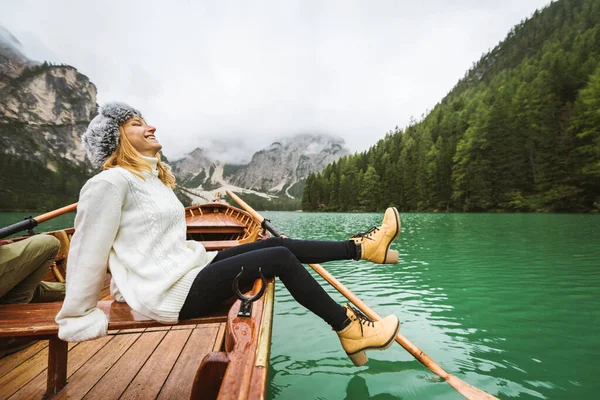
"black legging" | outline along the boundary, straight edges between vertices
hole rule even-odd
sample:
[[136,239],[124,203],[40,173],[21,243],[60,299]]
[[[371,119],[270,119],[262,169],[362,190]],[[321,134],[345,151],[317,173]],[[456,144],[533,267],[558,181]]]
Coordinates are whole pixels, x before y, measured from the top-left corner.
[[213,311],[225,300],[233,295],[232,284],[243,265],[244,271],[239,283],[242,286],[250,284],[260,276],[258,270],[260,267],[265,278],[278,276],[296,301],[320,317],[337,331],[346,324],[346,311],[332,299],[305,268],[301,263],[320,263],[337,260],[356,259],[356,245],[351,241],[308,241],[283,238],[271,238],[219,251],[214,261],[200,271],[194,281],[179,315],[182,320],[206,315]]

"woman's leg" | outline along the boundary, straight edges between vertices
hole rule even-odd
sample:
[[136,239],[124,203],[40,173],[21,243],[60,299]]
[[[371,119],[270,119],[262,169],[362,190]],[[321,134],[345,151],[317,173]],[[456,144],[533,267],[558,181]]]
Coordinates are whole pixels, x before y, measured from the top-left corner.
[[270,238],[268,239],[259,241],[238,246],[225,250],[219,251],[213,263],[235,256],[261,249],[276,247],[285,247],[302,263],[323,263],[328,261],[357,259],[356,244],[352,241],[317,241],[299,240],[284,238]]
[[336,330],[342,329],[347,323],[346,311],[330,297],[287,247],[268,247],[251,250],[216,261],[201,270],[193,283],[189,293],[179,315],[180,319],[186,319],[198,317],[212,312],[224,301],[233,295],[232,284],[243,265],[244,270],[239,286],[250,283],[259,277],[259,267],[265,277],[278,276],[297,302],[319,316]]

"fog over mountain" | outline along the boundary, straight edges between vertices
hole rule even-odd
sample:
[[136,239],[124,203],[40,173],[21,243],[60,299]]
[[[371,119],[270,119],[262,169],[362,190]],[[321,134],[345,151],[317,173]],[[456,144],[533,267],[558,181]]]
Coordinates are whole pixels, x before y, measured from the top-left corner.
[[364,151],[396,126],[406,127],[412,116],[418,119],[448,93],[474,61],[505,38],[510,28],[551,1],[545,0],[500,1],[496,0],[358,1],[326,1],[310,0],[295,2],[267,0],[259,2],[231,1],[172,2],[145,0],[116,1],[21,0],[2,2],[0,22],[18,38],[28,56],[36,60],[70,64],[92,79],[98,89],[98,104],[115,99],[128,102],[143,112],[148,121],[156,126],[166,154],[175,160],[197,147],[211,149],[210,138],[217,137],[248,146],[237,158],[252,154],[284,136],[290,137],[302,132],[330,134],[343,137],[350,151]]

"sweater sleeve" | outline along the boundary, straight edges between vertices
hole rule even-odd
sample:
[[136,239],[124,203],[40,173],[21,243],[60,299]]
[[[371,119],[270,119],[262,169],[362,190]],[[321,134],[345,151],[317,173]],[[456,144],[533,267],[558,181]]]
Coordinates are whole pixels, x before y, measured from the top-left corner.
[[107,335],[108,323],[107,317],[97,306],[97,300],[103,285],[106,273],[109,255],[118,230],[121,216],[121,210],[123,201],[116,187],[109,182],[101,180],[89,180],[81,190],[75,221],[75,232],[71,241],[67,264],[66,296],[61,309],[56,318],[59,328],[58,338],[66,341],[77,342],[93,339]]

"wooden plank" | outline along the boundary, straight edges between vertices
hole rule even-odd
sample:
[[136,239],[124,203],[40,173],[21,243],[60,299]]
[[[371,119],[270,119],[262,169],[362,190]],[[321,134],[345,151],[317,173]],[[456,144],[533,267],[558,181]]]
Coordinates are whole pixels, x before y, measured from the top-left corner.
[[110,290],[110,286],[104,286],[99,294],[98,299],[99,300],[114,300],[114,299],[111,294]]
[[71,376],[99,351],[104,347],[112,340],[114,339],[114,336],[106,336],[101,338],[79,343],[78,346],[70,349],[68,358],[67,377]]
[[266,387],[271,344],[274,303],[274,280],[269,278],[269,282],[263,298],[263,312],[261,317],[256,359],[252,370],[247,372],[251,375],[250,387],[248,393],[248,398],[254,399],[264,397]]
[[102,377],[119,359],[132,344],[138,339],[141,334],[129,334],[127,335],[120,335],[114,336],[112,340],[98,352],[76,372],[70,377],[68,384],[52,399],[82,398]]
[[160,392],[158,399],[164,400],[171,399],[188,399],[190,396],[193,382],[196,371],[202,360],[212,349],[219,330],[219,325],[211,325],[207,326],[203,326],[193,330],[191,335]]
[[[55,335],[58,331],[58,326],[54,319],[62,305],[61,301],[52,303],[36,303],[12,305],[0,305],[0,320],[4,321],[0,328],[0,337],[11,336],[24,336]],[[107,315],[109,322],[109,329],[149,328],[166,325],[149,318],[131,309],[127,304],[114,301],[98,301],[98,307]],[[225,322],[229,304],[223,304],[219,310],[205,317],[181,321],[176,324],[189,325],[220,322]]]
[[226,330],[226,323],[221,323],[223,324],[219,324],[219,328],[218,333],[215,340],[212,351],[217,352],[221,351],[223,347],[224,338]]
[[240,244],[241,243],[237,240],[223,240],[219,241],[200,241],[200,243],[204,246],[207,251],[210,251],[221,250],[234,247]]
[[156,397],[161,389],[173,366],[180,354],[190,335],[192,330],[174,330],[169,331],[158,347],[123,394],[121,399],[152,399]]
[[216,214],[217,216],[216,221],[218,225],[224,227],[233,226],[242,227],[246,227],[246,225],[236,219],[231,217],[224,214]]
[[112,276],[109,271],[105,276],[105,280],[103,286],[103,287],[98,297],[98,300],[114,300],[110,292],[110,283],[112,279]]
[[[171,330],[188,329],[194,329],[200,326],[206,326],[204,325],[177,325],[171,327]],[[210,326],[212,325],[207,325]]]
[[[51,328],[49,334],[56,334],[58,330],[58,325],[53,321],[56,315],[62,306],[62,302],[52,302],[50,303],[37,303],[10,305],[4,305],[0,306],[0,320],[4,322],[0,328],[0,336],[20,336],[19,331],[31,331],[37,334],[38,330],[31,325],[37,325],[38,320],[43,325],[49,325]],[[39,334],[44,334],[43,330]]]
[[120,329],[122,330],[117,329],[109,330],[108,333],[109,335],[114,334],[124,334],[137,333],[141,333],[145,332],[147,328],[131,328],[129,329]]
[[217,233],[226,234],[239,235],[244,234],[245,228],[232,227],[215,227],[207,228],[201,227],[203,228],[189,228],[187,233],[194,234],[213,234]]
[[204,229],[209,232],[213,228],[224,228],[228,227],[233,228],[245,228],[246,224],[234,217],[220,213],[205,213],[205,214],[186,218],[186,222],[188,229],[193,229],[197,231],[200,229]]
[[0,386],[2,390],[0,393],[0,400],[6,399],[28,383],[47,368],[48,347],[46,347],[11,371],[0,378]]
[[168,332],[164,331],[162,332],[154,332],[144,333],[126,352],[112,368],[102,378],[84,398],[88,400],[97,399],[116,399],[120,397],[137,374],[147,360]]
[[[115,337],[113,336],[107,336],[105,337],[80,343],[76,346],[72,346],[68,356],[67,379],[74,373],[111,340]],[[46,371],[43,371],[31,381],[12,396],[8,400],[28,400],[43,397],[46,391]]]
[[[44,340],[40,340],[34,344],[20,351],[4,357],[5,358],[0,359],[0,377],[1,377],[8,373],[19,365],[45,348],[48,347],[48,341]],[[0,391],[2,391],[2,387],[0,387]]]
[[[168,325],[163,325],[161,326],[148,328],[147,327],[146,332],[159,331],[167,331],[171,329],[172,327]],[[189,326],[188,329],[190,328]]]

